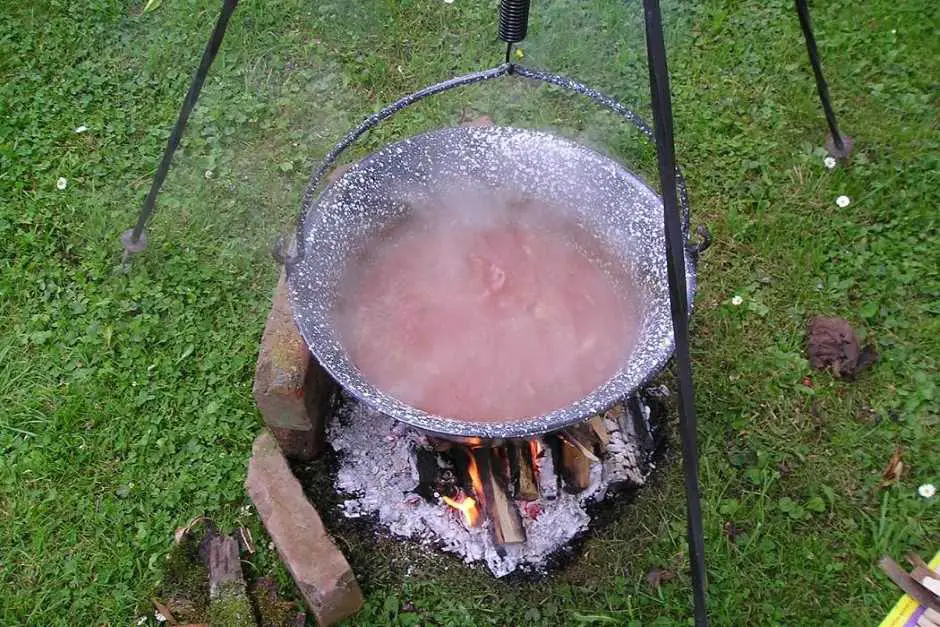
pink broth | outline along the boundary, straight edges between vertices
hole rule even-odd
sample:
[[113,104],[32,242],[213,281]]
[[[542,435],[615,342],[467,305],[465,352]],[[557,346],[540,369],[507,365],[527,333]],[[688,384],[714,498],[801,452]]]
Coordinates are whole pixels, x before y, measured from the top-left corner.
[[637,334],[638,315],[626,275],[618,277],[619,288],[608,273],[615,263],[605,263],[602,247],[575,224],[559,218],[539,218],[538,207],[523,211],[494,211],[484,219],[463,219],[432,212],[405,221],[372,242],[367,253],[352,261],[344,274],[334,320],[341,342],[362,374],[380,389],[403,402],[434,414],[476,422],[503,421],[545,414],[580,399],[613,376],[627,358]]

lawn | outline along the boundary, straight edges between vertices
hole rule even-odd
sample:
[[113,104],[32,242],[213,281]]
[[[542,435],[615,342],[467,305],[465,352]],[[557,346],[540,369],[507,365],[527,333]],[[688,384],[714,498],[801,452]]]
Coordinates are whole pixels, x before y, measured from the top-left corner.
[[[237,11],[160,199],[147,250],[124,272],[118,236],[134,219],[219,6],[215,0],[163,0],[154,10],[111,0],[5,2],[0,11],[0,625],[130,625],[160,579],[175,529],[204,512],[226,527],[245,523],[260,532],[241,488],[250,444],[261,425],[250,392],[258,341],[278,271],[268,252],[274,237],[289,228],[310,170],[347,128],[382,104],[429,82],[498,63],[504,50],[495,39],[495,0],[244,1]],[[811,9],[840,122],[858,146],[849,166],[828,170],[823,163],[824,126],[792,4],[784,0],[667,0],[664,5],[673,87],[678,157],[687,171],[695,222],[708,225],[716,241],[703,259],[693,335],[711,613],[716,624],[874,625],[898,595],[874,564],[880,556],[940,550],[939,500],[918,497],[919,484],[940,481],[937,427],[940,374],[940,136],[936,79],[940,76],[940,4],[926,0],[817,1]],[[681,473],[673,451],[635,501],[615,505],[569,565],[545,579],[500,581],[451,560],[371,537],[334,520],[368,597],[360,624],[687,624],[690,612]],[[521,46],[527,63],[567,73],[623,99],[648,118],[648,92],[640,5],[611,0],[534,2],[529,40]],[[358,154],[405,136],[486,113],[498,123],[550,129],[610,153],[654,181],[652,151],[634,131],[570,96],[508,80],[438,97],[397,117],[362,140]],[[806,321],[816,313],[845,316],[879,349],[880,361],[853,383],[810,371],[802,352]],[[897,447],[905,465],[900,481],[882,487],[881,471]],[[248,570],[275,569],[273,556],[262,540]],[[651,590],[645,576],[653,568],[676,570],[677,577]]]

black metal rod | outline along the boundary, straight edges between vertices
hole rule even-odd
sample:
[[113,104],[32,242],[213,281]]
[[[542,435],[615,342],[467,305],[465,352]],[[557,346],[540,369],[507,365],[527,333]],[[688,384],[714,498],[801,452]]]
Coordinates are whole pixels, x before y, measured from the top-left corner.
[[190,115],[196,103],[208,72],[219,50],[226,31],[228,22],[236,7],[238,0],[223,0],[223,5],[211,36],[206,46],[199,66],[195,74],[183,103],[177,120],[167,144],[150,189],[136,224],[131,235],[131,243],[137,243],[154,209],[156,198],[163,184]]
[[708,625],[706,601],[706,577],[704,555],[704,537],[698,478],[697,424],[694,404],[693,383],[688,331],[689,315],[685,261],[685,242],[678,205],[670,88],[659,0],[644,0],[646,37],[655,138],[657,149],[658,167],[664,205],[664,217],[667,252],[667,266],[673,327],[675,338],[675,360],[679,381],[679,417],[687,507],[688,539],[693,590],[695,624],[700,627]]
[[795,0],[796,8],[815,78],[818,93],[834,145],[838,151],[842,152],[845,148],[842,137],[839,131],[835,114],[831,105],[828,86],[822,71],[821,65],[808,7],[807,0]]

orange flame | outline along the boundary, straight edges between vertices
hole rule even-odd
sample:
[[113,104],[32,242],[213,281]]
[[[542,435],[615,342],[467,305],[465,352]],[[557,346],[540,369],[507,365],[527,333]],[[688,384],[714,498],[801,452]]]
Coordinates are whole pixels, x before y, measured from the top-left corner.
[[446,504],[461,511],[468,526],[475,527],[478,525],[480,516],[479,509],[475,500],[470,497],[465,497],[459,501],[443,495],[442,499]]
[[543,447],[540,441],[535,439],[529,441],[529,442],[533,471],[537,481],[540,477],[540,466],[539,457],[542,453]]
[[446,504],[461,511],[468,526],[475,527],[480,524],[481,514],[481,505],[477,499],[483,500],[483,488],[482,481],[472,453],[468,455],[468,471],[474,495],[478,498],[473,498],[461,492],[457,500],[446,496],[441,497]]
[[482,480],[473,455],[472,452],[468,457],[469,462],[468,465],[468,473],[470,477],[472,486],[474,493],[478,498],[482,499],[484,494]]
[[538,463],[538,459],[543,449],[543,448],[539,440],[534,439],[529,441],[530,450],[533,462],[537,467]]

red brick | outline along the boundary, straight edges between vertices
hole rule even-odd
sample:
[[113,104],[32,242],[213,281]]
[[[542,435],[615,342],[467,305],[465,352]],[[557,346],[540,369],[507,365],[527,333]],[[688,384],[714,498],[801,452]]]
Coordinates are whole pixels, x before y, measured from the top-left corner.
[[331,398],[336,385],[312,356],[293,319],[288,297],[285,277],[282,271],[262,338],[256,369],[253,391],[256,403],[266,423],[274,434],[286,455],[301,460],[310,460],[319,453],[323,445],[323,429]]
[[265,431],[255,441],[246,479],[246,488],[283,562],[291,574],[307,605],[320,625],[331,625],[356,613],[363,604],[362,594],[350,566],[329,535],[316,510],[303,493],[301,485],[291,471],[271,434]]

